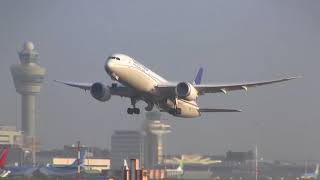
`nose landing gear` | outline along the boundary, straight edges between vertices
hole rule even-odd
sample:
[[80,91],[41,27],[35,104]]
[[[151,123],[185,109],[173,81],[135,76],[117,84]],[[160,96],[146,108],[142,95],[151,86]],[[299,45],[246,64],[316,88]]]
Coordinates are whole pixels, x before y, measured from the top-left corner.
[[138,101],[134,98],[131,98],[131,103],[133,107],[134,108],[129,108],[127,109],[127,113],[131,115],[134,114],[140,114],[140,109],[138,108],[136,108],[135,104],[136,106],[136,101]]

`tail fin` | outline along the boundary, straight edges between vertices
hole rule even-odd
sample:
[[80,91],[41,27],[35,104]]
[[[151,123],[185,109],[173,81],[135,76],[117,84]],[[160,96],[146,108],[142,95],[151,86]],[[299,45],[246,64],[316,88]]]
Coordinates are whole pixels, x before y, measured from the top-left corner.
[[3,169],[5,167],[9,151],[9,147],[6,147],[2,152],[0,156],[0,168]]
[[84,161],[86,158],[87,153],[86,150],[82,150],[81,152],[80,150],[80,159],[77,159],[69,166],[74,167],[83,166],[84,165]]
[[316,165],[315,174],[318,175],[319,173],[319,164]]
[[196,85],[199,85],[201,82],[203,73],[203,69],[204,68],[200,67],[197,73],[193,83]]
[[183,161],[181,160],[177,169],[179,171],[183,171],[184,165]]

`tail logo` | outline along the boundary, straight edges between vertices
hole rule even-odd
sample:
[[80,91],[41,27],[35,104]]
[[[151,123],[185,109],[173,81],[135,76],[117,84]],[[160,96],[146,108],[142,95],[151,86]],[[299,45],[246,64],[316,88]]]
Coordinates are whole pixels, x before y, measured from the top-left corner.
[[194,84],[199,85],[201,82],[202,81],[203,69],[204,68],[200,67],[196,75],[194,82]]
[[87,153],[86,150],[82,150],[81,152],[80,150],[80,159],[76,159],[71,165],[73,167],[83,166],[84,164],[84,162],[86,158]]
[[8,147],[4,149],[0,156],[0,168],[3,169],[5,167],[9,151],[9,148]]

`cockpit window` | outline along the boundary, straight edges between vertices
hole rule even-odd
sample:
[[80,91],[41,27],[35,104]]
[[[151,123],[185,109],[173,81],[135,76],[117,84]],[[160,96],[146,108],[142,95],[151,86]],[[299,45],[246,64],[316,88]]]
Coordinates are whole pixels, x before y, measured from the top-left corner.
[[120,61],[120,59],[121,58],[112,56],[108,58],[111,59],[115,59]]

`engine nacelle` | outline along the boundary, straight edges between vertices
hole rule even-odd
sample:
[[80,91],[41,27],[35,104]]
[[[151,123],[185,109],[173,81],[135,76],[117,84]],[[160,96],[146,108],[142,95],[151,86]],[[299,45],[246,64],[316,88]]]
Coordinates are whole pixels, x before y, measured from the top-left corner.
[[102,102],[108,101],[111,97],[111,93],[109,87],[107,87],[103,84],[98,82],[96,83],[94,83],[91,87],[90,92],[92,96],[93,97],[97,100],[101,101]]
[[198,96],[198,92],[190,83],[186,82],[181,82],[179,83],[178,83],[175,89],[176,96],[179,96],[177,97],[182,98],[186,100],[193,101],[191,100],[196,100]]

